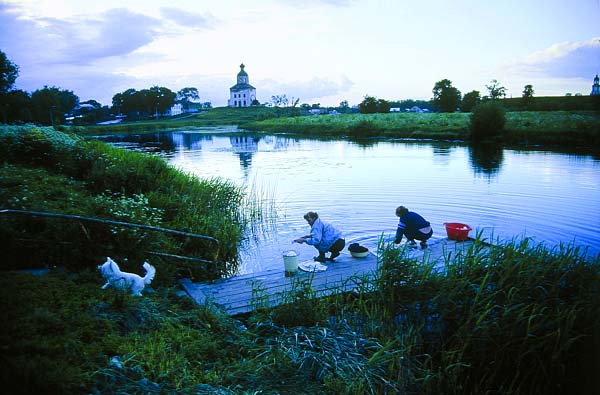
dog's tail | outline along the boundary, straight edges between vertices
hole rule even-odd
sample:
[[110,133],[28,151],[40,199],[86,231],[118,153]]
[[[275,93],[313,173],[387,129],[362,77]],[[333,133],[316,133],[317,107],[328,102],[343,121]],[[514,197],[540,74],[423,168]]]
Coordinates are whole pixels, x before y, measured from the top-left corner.
[[153,266],[146,262],[144,262],[143,267],[146,271],[146,275],[143,277],[144,283],[144,284],[149,285],[155,276],[156,270]]

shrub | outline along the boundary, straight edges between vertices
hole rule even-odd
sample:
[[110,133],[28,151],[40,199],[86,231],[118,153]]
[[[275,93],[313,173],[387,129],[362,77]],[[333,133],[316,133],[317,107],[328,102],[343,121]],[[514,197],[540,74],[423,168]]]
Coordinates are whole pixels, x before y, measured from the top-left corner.
[[471,140],[478,141],[493,140],[499,137],[505,125],[506,120],[505,111],[502,105],[499,102],[491,100],[478,105],[474,108],[471,117],[471,122],[470,126],[471,132]]

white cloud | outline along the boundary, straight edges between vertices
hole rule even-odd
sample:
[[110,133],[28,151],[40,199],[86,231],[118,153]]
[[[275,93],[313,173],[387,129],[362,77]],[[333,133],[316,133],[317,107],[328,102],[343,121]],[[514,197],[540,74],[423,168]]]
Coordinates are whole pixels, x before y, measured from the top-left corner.
[[514,73],[520,73],[537,77],[544,76],[551,78],[580,78],[589,79],[592,72],[600,67],[600,37],[596,37],[585,41],[558,43],[547,48],[533,53],[523,60],[515,62],[508,67]]
[[272,96],[285,94],[289,99],[294,98],[299,98],[301,103],[312,103],[331,96],[337,96],[346,92],[355,84],[344,75],[340,81],[336,81],[326,78],[315,77],[309,80],[288,82],[276,81],[271,79],[261,80],[257,82],[257,96],[261,102],[266,102],[270,101]]
[[214,16],[209,13],[203,14],[188,11],[172,7],[160,7],[160,13],[162,17],[184,27],[192,28],[198,30],[214,28],[219,22]]

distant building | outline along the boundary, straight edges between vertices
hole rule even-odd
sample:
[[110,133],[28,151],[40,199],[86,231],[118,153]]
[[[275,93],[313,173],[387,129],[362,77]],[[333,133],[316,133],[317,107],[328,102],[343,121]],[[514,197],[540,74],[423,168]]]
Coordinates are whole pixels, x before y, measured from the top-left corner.
[[598,75],[597,73],[594,79],[594,82],[592,86],[592,90],[590,94],[590,96],[595,95],[600,95],[600,84]]
[[183,112],[183,107],[180,103],[176,103],[171,106],[171,108],[167,111],[167,115],[173,116],[182,114]]
[[237,75],[237,84],[230,88],[230,98],[228,101],[228,107],[247,107],[251,106],[253,102],[256,98],[256,90],[253,86],[249,84],[249,79],[248,75],[244,70],[244,65],[243,62],[240,66],[240,71]]

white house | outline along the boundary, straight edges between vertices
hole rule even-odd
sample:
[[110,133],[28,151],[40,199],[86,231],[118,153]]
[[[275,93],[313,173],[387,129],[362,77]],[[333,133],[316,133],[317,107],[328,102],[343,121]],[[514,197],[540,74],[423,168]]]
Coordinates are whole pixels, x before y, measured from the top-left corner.
[[237,84],[230,88],[230,98],[228,101],[228,107],[249,107],[256,98],[256,90],[253,86],[249,84],[249,79],[248,75],[244,70],[244,65],[243,62],[240,66],[240,71],[237,75]]

